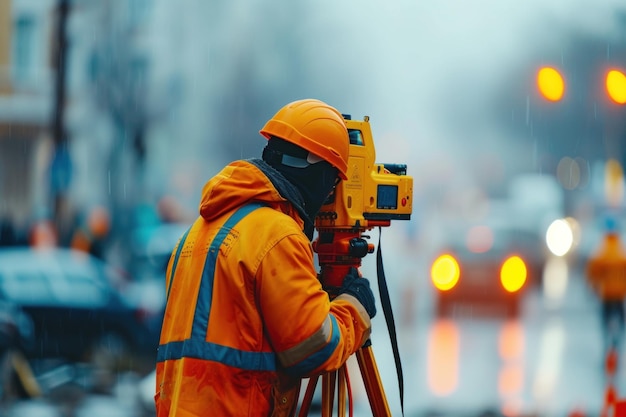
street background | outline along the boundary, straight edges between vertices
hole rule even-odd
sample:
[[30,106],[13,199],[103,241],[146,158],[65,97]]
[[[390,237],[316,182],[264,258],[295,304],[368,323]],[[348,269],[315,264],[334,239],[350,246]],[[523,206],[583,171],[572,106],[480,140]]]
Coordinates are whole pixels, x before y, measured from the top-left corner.
[[[598,301],[585,282],[584,264],[599,244],[607,216],[615,217],[625,232],[623,167],[626,162],[626,3],[622,0],[470,0],[370,2],[360,1],[239,2],[188,0],[0,0],[0,257],[0,295],[20,307],[35,308],[47,287],[66,297],[61,305],[76,319],[74,302],[96,306],[97,290],[70,284],[53,274],[66,268],[62,262],[33,274],[28,256],[38,247],[71,248],[90,255],[91,272],[108,277],[102,285],[133,307],[132,321],[158,335],[158,315],[164,301],[163,270],[175,241],[195,218],[202,185],[231,160],[259,157],[265,142],[257,131],[284,103],[303,98],[320,98],[357,120],[369,115],[378,162],[405,164],[414,181],[412,217],[381,229],[381,244],[402,359],[406,416],[567,416],[578,409],[590,416],[600,415],[606,386]],[[154,385],[150,377],[150,355],[126,345],[102,318],[93,328],[103,329],[93,340],[63,320],[64,335],[78,335],[90,358],[49,363],[27,358],[43,391],[41,397],[11,396],[3,386],[2,410],[9,416],[151,416]],[[533,234],[543,274],[523,296],[518,316],[480,315],[472,309],[446,317],[438,316],[438,294],[430,278],[431,263],[445,246],[464,239],[470,226],[502,224]],[[394,416],[400,412],[396,371],[383,313],[379,305],[372,338],[375,357]],[[555,254],[545,239],[549,225],[561,218],[572,227],[567,253]],[[536,81],[542,67],[557,71],[563,86],[556,96],[541,91]],[[102,368],[121,353],[138,355],[132,371],[107,374]],[[376,286],[375,253],[363,258],[362,273]],[[355,380],[356,415],[368,415],[364,392]],[[35,347],[47,342],[59,351],[63,340],[49,341],[35,330]],[[616,78],[616,95],[611,95],[605,82],[611,70]],[[626,397],[623,366],[616,377],[618,392]],[[367,234],[378,247],[379,230]],[[20,283],[7,284],[9,276],[22,276]],[[26,334],[29,327],[22,322],[16,327]]]

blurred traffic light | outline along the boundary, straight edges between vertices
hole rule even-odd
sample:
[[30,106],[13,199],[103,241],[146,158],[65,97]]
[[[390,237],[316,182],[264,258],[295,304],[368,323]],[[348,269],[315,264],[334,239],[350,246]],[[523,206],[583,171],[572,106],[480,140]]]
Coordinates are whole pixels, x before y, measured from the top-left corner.
[[621,71],[613,69],[608,72],[606,78],[606,90],[608,95],[615,103],[620,104],[626,104],[626,75]]
[[537,86],[542,96],[547,100],[555,102],[560,100],[563,98],[565,91],[565,83],[563,77],[559,71],[553,67],[541,67],[537,74]]

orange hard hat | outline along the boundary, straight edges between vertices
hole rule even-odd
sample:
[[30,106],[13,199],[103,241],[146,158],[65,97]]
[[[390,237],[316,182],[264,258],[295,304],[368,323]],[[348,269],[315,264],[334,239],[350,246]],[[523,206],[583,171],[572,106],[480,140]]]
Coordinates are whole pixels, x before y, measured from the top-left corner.
[[266,138],[277,137],[296,145],[323,159],[339,170],[339,174],[342,179],[347,179],[347,171],[349,151],[349,137],[345,122],[340,112],[326,103],[316,99],[304,99],[287,104],[276,113],[259,132]]

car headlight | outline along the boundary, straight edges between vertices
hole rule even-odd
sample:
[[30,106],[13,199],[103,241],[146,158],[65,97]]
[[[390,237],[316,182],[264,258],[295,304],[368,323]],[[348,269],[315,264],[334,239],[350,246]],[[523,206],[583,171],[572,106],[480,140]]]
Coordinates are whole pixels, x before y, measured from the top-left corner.
[[431,278],[434,285],[438,290],[447,291],[453,288],[458,283],[460,275],[460,269],[457,261],[451,254],[442,254],[433,263],[431,269]]
[[552,222],[548,228],[546,234],[546,244],[551,253],[557,256],[564,256],[571,250],[574,245],[574,233],[572,225],[567,219],[557,219]]
[[506,291],[512,293],[516,292],[522,288],[526,281],[527,275],[527,270],[525,262],[518,256],[509,256],[503,264],[500,271],[500,278],[502,285]]

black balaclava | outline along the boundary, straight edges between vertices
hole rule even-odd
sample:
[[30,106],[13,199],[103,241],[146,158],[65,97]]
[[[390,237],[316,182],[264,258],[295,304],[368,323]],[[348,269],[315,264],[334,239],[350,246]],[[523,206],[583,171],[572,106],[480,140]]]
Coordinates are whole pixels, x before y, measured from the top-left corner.
[[304,201],[304,209],[312,224],[316,215],[336,184],[339,178],[339,171],[325,160],[313,163],[308,162],[309,152],[298,146],[279,138],[271,137],[263,152],[263,160],[278,171],[300,191]]

